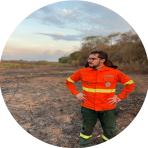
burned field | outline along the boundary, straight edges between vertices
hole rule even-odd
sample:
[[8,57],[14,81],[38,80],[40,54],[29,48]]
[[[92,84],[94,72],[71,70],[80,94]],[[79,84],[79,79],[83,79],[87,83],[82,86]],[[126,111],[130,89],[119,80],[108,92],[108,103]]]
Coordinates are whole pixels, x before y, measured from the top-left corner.
[[[81,127],[81,106],[79,100],[73,95],[70,92],[65,85],[65,80],[72,74],[77,70],[77,68],[71,67],[40,67],[36,68],[6,68],[0,70],[0,81],[1,91],[5,102],[10,112],[15,119],[28,133],[41,140],[45,142],[56,146],[63,147],[68,147],[70,148],[79,147],[79,134]],[[126,73],[129,77],[133,79],[136,84],[136,87],[133,93],[129,95],[129,97],[121,101],[117,106],[117,126],[120,130],[119,133],[123,131],[133,120],[136,116],[141,108],[145,98],[147,90],[148,79],[147,75],[138,74]],[[101,139],[102,129],[99,120],[94,129],[91,145],[96,145],[102,143],[102,137]],[[123,87],[121,84],[117,84],[116,95],[122,91]],[[81,81],[74,84],[78,90],[82,93]]]

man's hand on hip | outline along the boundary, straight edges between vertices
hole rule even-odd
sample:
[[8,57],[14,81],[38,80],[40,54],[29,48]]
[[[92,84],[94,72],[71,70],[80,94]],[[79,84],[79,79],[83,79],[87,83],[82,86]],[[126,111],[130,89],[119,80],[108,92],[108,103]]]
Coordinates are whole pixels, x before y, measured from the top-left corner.
[[83,97],[88,95],[82,93],[78,93],[76,96],[81,102],[82,103],[86,101],[86,99],[87,98]]
[[114,104],[115,107],[117,103],[121,101],[121,100],[117,95],[113,95],[115,96],[106,100],[111,100],[107,103]]

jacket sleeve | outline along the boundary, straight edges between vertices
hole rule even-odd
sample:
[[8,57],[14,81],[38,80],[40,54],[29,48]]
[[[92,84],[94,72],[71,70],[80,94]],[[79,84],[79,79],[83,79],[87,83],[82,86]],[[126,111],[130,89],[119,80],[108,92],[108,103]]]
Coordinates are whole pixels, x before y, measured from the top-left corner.
[[118,71],[117,77],[117,81],[121,83],[125,86],[121,93],[117,95],[121,100],[128,97],[128,96],[132,91],[133,93],[133,91],[135,88],[135,82],[134,84],[133,80],[130,79],[130,78],[120,71]]
[[66,80],[65,83],[67,87],[71,92],[72,94],[77,95],[79,93],[75,87],[74,82],[76,82],[80,80],[81,78],[80,70],[78,70]]

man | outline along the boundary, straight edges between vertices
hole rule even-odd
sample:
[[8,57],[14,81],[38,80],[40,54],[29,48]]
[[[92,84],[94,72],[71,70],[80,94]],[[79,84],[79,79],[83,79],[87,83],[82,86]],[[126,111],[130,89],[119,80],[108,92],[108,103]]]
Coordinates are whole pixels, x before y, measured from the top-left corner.
[[[135,87],[135,83],[132,80],[119,70],[105,66],[105,62],[108,60],[108,56],[106,52],[102,51],[92,51],[88,59],[89,67],[78,70],[72,75],[67,79],[65,83],[67,87],[71,92],[73,94],[81,101],[82,124],[80,135],[80,142],[79,140],[80,147],[88,147],[91,141],[91,140],[93,129],[97,121],[97,117],[100,120],[103,131],[102,137],[104,142],[116,136],[118,129],[116,126],[116,104],[122,100],[123,98],[127,98],[128,95],[133,91]],[[121,83],[125,86],[121,93],[117,95],[115,95],[116,86],[117,82]],[[83,93],[78,92],[73,83],[78,81],[81,80],[82,81]]]

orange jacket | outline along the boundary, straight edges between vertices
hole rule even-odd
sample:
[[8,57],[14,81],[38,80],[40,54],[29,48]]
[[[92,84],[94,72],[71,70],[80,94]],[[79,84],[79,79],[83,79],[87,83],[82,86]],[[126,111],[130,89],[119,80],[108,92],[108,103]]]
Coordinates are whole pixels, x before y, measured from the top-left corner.
[[88,96],[85,96],[86,100],[84,103],[81,103],[82,106],[93,110],[99,111],[110,110],[114,108],[115,108],[114,104],[110,105],[108,102],[111,100],[106,100],[113,97],[115,93],[117,81],[123,84],[125,86],[123,90],[118,96],[121,100],[124,98],[125,98],[133,91],[135,87],[135,83],[128,77],[123,73],[120,71],[116,69],[110,68],[105,66],[100,70],[99,71],[89,67],[78,70],[72,75],[67,79],[65,83],[67,87],[71,92],[71,93],[75,95],[79,93],[76,89],[74,85],[74,82],[76,82],[80,80],[82,81],[83,94],[85,94]]

